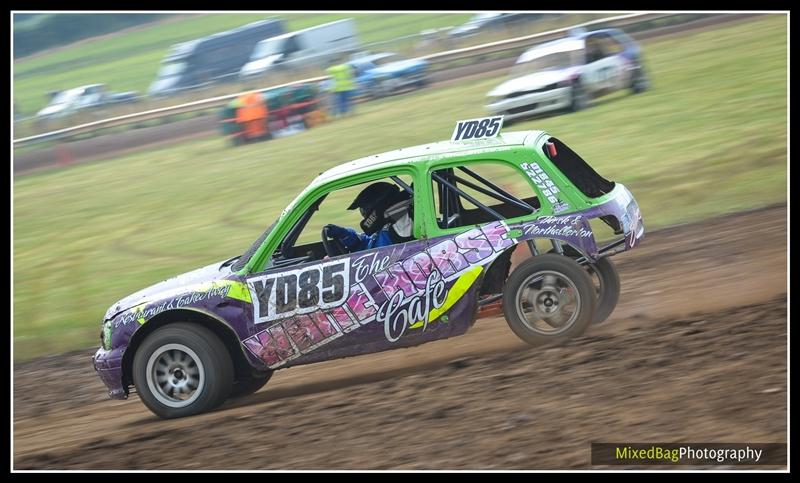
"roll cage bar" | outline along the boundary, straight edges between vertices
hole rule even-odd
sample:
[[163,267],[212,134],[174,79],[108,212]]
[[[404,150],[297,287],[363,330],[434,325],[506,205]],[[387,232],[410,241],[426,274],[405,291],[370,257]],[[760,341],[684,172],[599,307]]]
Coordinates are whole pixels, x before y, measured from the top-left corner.
[[454,169],[450,168],[432,172],[431,178],[438,183],[438,193],[440,197],[440,211],[447,226],[452,218],[463,210],[459,197],[463,198],[494,218],[498,220],[507,219],[502,214],[480,202],[475,198],[458,187],[457,183],[464,185],[503,203],[509,203],[530,213],[534,213],[536,208],[479,175],[466,167],[458,167],[457,169],[471,177],[473,181],[455,174]]

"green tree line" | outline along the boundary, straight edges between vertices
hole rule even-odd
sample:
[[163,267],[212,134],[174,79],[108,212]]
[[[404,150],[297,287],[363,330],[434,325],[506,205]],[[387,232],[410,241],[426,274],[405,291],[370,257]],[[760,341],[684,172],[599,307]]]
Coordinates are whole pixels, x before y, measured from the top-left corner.
[[14,30],[13,34],[14,46],[13,53],[15,58],[26,56],[47,49],[60,46],[84,39],[117,31],[122,29],[163,19],[169,16],[164,14],[85,14],[70,13],[66,14],[15,14],[14,19]]

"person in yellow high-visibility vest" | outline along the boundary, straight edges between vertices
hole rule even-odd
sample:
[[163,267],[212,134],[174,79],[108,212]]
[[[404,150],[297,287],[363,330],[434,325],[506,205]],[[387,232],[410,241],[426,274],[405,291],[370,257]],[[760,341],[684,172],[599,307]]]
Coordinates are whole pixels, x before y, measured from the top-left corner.
[[332,83],[331,90],[334,97],[333,109],[333,114],[338,115],[344,115],[351,111],[350,102],[352,93],[355,88],[354,73],[352,67],[345,63],[331,66],[326,70],[331,79]]

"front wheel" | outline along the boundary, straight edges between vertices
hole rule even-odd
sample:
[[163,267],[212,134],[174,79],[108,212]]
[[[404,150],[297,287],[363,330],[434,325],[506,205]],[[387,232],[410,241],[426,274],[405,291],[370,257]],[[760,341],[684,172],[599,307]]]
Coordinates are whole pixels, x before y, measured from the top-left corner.
[[557,254],[544,254],[525,261],[508,278],[503,295],[503,309],[507,322],[514,333],[530,345],[539,345],[559,340],[564,340],[581,335],[592,322],[595,309],[595,289],[587,272],[573,260]]
[[220,339],[209,330],[199,325],[181,322],[167,325],[156,330],[145,339],[134,355],[133,368],[134,385],[143,403],[156,415],[165,419],[182,417],[209,411],[221,405],[231,393],[234,370],[230,354]]
[[570,109],[573,113],[584,109],[588,106],[588,95],[580,82],[578,80],[572,84],[571,91],[571,100]]

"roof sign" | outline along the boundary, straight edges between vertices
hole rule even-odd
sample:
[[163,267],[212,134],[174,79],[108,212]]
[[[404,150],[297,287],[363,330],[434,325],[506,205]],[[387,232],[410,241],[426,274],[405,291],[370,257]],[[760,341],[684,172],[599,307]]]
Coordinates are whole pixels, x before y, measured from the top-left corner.
[[503,122],[503,116],[491,117],[467,120],[458,121],[451,137],[451,141],[456,141],[496,137],[499,133]]

